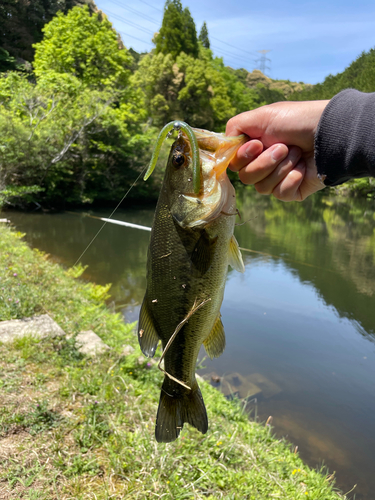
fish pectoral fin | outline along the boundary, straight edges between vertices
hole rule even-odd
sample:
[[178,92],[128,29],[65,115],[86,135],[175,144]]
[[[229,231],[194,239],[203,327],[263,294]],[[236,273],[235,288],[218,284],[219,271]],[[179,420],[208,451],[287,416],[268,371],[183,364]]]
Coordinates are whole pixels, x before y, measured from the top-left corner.
[[210,237],[204,229],[201,235],[198,240],[191,255],[191,261],[194,266],[201,274],[205,274],[207,272],[211,265],[218,237]]
[[148,309],[147,303],[144,298],[141,309],[140,313],[138,329],[138,339],[140,347],[143,353],[148,357],[153,357],[154,355],[160,339],[154,326],[152,317]]
[[234,235],[232,235],[229,246],[229,250],[228,255],[229,259],[228,262],[231,267],[238,271],[244,274],[245,268],[243,261],[241,252],[237,241]]
[[226,342],[224,328],[221,319],[221,315],[219,314],[212,329],[210,333],[206,339],[203,344],[208,355],[211,358],[219,357],[224,351]]

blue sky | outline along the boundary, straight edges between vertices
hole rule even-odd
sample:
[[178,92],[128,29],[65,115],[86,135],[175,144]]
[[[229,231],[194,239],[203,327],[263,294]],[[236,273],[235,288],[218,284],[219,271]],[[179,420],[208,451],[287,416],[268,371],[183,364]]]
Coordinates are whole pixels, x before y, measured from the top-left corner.
[[[366,51],[375,46],[375,0],[323,0],[294,2],[290,0],[257,2],[210,0],[182,0],[183,7],[189,7],[199,33],[203,21],[207,23],[211,43],[214,54],[223,58],[225,64],[235,68],[245,67],[249,72],[260,65],[256,62],[260,55],[257,51],[265,49],[271,51],[266,56],[272,61],[266,61],[270,69],[265,73],[273,78],[312,83],[321,82],[329,74],[335,74],[344,70],[362,51]],[[120,32],[125,45],[139,52],[152,50],[152,34],[160,29],[163,13],[164,1],[140,0],[96,0],[97,7],[105,12],[116,30]]]

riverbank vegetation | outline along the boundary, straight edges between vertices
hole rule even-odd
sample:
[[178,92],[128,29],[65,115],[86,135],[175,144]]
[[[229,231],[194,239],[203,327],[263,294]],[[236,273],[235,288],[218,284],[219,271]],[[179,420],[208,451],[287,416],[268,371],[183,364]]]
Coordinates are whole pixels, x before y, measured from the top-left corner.
[[[87,204],[116,204],[149,162],[152,147],[160,127],[172,120],[179,119],[197,127],[223,132],[227,120],[235,114],[280,100],[329,98],[343,88],[352,87],[369,92],[374,91],[373,66],[374,51],[362,55],[341,74],[329,77],[321,84],[315,86],[283,80],[272,80],[257,70],[233,69],[224,65],[222,58],[216,57],[210,47],[209,33],[205,22],[198,35],[194,21],[188,8],[184,8],[179,0],[166,0],[162,25],[153,38],[155,48],[148,53],[139,54],[132,49],[126,48],[104,13],[99,11],[92,0],[37,0],[31,3],[9,1],[0,11],[0,20],[3,27],[0,37],[0,205],[7,206],[58,208]],[[129,195],[129,200],[155,201],[163,174],[157,168],[157,173],[146,184],[139,182]],[[370,181],[360,180],[346,185],[346,189],[371,197],[374,189]],[[160,164],[166,161],[166,152],[160,160]]]
[[[140,355],[134,325],[125,324],[121,316],[110,312],[105,304],[109,288],[79,281],[80,268],[66,270],[48,260],[48,256],[29,248],[22,240],[22,235],[0,225],[0,319],[12,319],[47,313],[72,337],[38,340],[27,337],[10,344],[0,345],[1,378],[0,441],[1,458],[0,493],[8,499],[30,499],[47,500],[128,498],[133,499],[163,498],[168,499],[224,499],[243,498],[265,500],[270,498],[336,500],[346,498],[335,490],[333,476],[306,466],[287,442],[273,438],[271,426],[249,420],[241,402],[227,400],[206,382],[201,383],[210,423],[208,434],[203,436],[188,425],[175,443],[160,446],[154,441],[153,431],[161,381],[161,373]],[[94,358],[85,357],[76,349],[74,339],[78,331],[92,329],[111,347],[108,352]],[[132,354],[124,353],[125,343],[136,348]]]

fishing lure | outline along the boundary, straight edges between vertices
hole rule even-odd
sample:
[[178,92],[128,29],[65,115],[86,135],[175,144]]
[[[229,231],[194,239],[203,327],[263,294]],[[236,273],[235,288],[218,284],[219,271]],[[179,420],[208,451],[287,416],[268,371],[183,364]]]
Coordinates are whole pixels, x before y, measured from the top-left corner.
[[193,183],[195,195],[200,192],[201,185],[199,149],[197,139],[191,127],[183,121],[174,121],[165,125],[159,134],[156,143],[150,163],[144,177],[144,181],[148,179],[152,173],[156,165],[162,145],[164,141],[171,131],[178,131],[183,130],[190,141],[190,145],[192,154],[193,172]]

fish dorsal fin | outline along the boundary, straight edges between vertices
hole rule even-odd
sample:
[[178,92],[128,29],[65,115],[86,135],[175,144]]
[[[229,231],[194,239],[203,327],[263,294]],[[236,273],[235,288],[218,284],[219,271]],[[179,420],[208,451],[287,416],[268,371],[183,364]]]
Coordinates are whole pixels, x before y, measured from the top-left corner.
[[221,315],[219,314],[212,329],[210,333],[206,339],[203,344],[207,353],[210,358],[218,357],[224,352],[226,342],[224,328],[221,319]]
[[238,271],[244,274],[245,268],[243,261],[241,252],[237,241],[234,235],[232,235],[229,246],[229,250],[228,254],[229,258],[228,262],[231,267]]
[[211,238],[204,229],[203,230],[191,254],[191,261],[194,266],[201,274],[205,274],[207,272],[211,265],[218,237]]
[[143,353],[148,357],[153,357],[155,353],[159,341],[159,337],[156,330],[151,316],[147,304],[146,299],[144,299],[141,309],[140,313],[138,329],[138,339],[140,347]]

